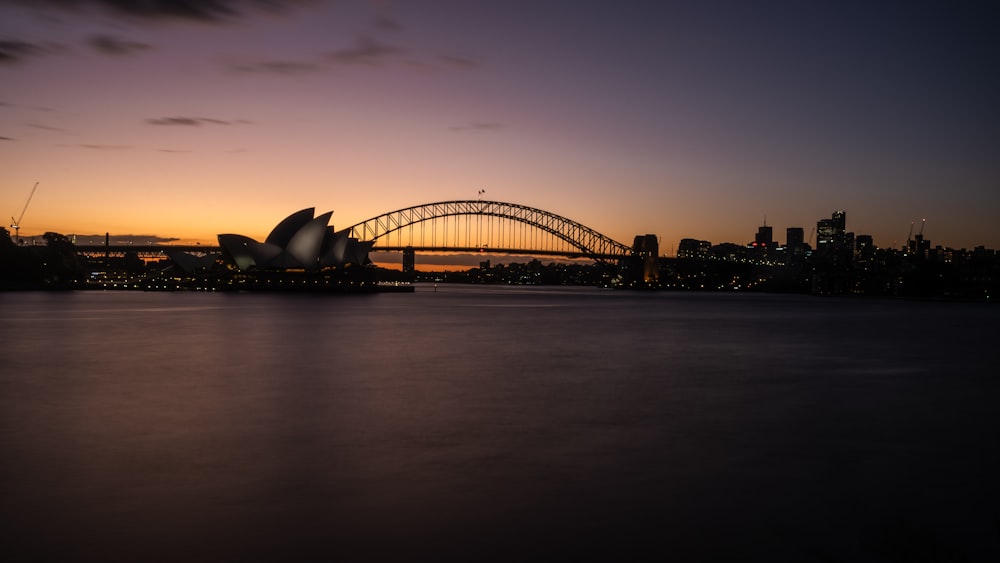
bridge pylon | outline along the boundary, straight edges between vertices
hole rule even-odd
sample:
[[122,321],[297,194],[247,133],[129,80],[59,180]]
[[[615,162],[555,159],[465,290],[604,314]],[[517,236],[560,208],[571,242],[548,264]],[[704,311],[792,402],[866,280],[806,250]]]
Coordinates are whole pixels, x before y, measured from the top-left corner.
[[659,261],[658,238],[655,234],[635,235],[632,252],[628,262],[627,273],[627,280],[630,285],[649,287],[658,283],[659,273]]

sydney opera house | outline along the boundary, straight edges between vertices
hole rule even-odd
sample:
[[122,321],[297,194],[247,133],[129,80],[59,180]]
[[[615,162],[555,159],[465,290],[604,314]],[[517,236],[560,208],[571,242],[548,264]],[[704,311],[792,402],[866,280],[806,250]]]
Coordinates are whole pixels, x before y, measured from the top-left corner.
[[[349,228],[336,233],[329,223],[332,211],[315,217],[315,208],[307,208],[290,215],[277,224],[263,242],[238,234],[221,234],[217,236],[221,253],[215,254],[193,254],[177,251],[166,251],[172,262],[173,279],[177,285],[185,283],[194,287],[222,290],[297,291],[390,291],[377,281],[376,268],[370,267],[369,253],[374,242],[362,242],[350,236]],[[393,288],[399,292],[405,288]]]
[[294,270],[313,272],[334,268],[343,268],[350,265],[365,265],[369,263],[368,255],[373,242],[361,242],[349,236],[349,230],[335,232],[333,226],[328,224],[333,212],[329,212],[314,217],[315,208],[307,208],[290,215],[277,224],[263,242],[238,234],[219,234],[218,238],[224,263],[243,272],[276,272]]

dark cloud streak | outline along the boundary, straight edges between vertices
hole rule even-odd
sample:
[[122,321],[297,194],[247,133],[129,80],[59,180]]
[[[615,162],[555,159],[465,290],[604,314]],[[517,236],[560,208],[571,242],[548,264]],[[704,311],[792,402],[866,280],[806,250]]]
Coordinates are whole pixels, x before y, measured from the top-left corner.
[[55,9],[75,15],[82,13],[88,8],[97,8],[118,16],[131,18],[141,21],[167,21],[171,20],[210,23],[221,23],[242,17],[252,12],[283,13],[293,6],[315,4],[315,0],[34,0],[30,2],[20,2],[36,7]]
[[14,39],[2,39],[0,42],[0,65],[11,65],[20,63],[30,58],[59,53],[66,51],[66,47],[57,43],[35,43]]
[[105,35],[92,36],[88,42],[92,48],[101,53],[114,56],[125,56],[153,48],[149,44],[137,42]]
[[493,122],[475,122],[469,124],[451,127],[450,130],[458,132],[492,132],[500,130],[505,126],[501,123]]
[[81,144],[80,147],[97,150],[125,150],[133,148],[128,145],[119,145],[97,144]]
[[308,62],[268,60],[263,61],[244,63],[236,63],[229,65],[229,68],[235,71],[244,73],[284,75],[285,76],[307,74],[316,72],[321,69],[320,65]]
[[379,66],[401,54],[406,53],[404,49],[384,44],[370,37],[363,36],[358,38],[354,47],[332,52],[329,56],[333,62],[346,65],[356,65]]
[[[231,125],[233,122],[211,118],[201,117],[193,117],[173,116],[175,117],[151,118],[146,120],[146,124],[161,126],[200,126],[204,124],[223,125]],[[244,120],[239,123],[246,123]]]
[[395,20],[383,15],[381,15],[376,18],[374,26],[376,29],[384,31],[399,31],[403,29],[403,26]]
[[447,67],[463,69],[472,69],[479,68],[481,65],[477,61],[464,57],[449,55],[440,55],[436,58],[440,63]]
[[26,126],[29,127],[45,131],[57,132],[62,133],[69,133],[66,129],[61,128],[37,123],[27,123]]

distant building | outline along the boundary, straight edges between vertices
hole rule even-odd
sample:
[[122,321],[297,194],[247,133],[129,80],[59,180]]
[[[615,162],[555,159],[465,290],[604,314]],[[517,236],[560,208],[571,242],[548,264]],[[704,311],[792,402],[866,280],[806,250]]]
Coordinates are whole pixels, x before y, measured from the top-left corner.
[[859,260],[869,260],[874,257],[876,248],[875,247],[872,235],[858,235],[855,239],[855,253]]
[[403,273],[411,276],[415,274],[415,252],[412,246],[408,246],[403,249],[402,268]]
[[908,250],[910,254],[915,255],[919,257],[926,258],[931,247],[931,242],[929,239],[925,239],[922,233],[915,235],[913,239],[908,242]]
[[709,241],[700,240],[688,238],[683,238],[679,243],[677,251],[677,258],[690,259],[702,259],[706,258],[712,245]]
[[823,249],[828,245],[835,241],[837,234],[836,222],[832,219],[822,219],[817,222],[816,229],[816,242],[817,250]]
[[840,232],[844,232],[846,229],[846,212],[842,210],[833,212],[832,219],[836,227]]
[[813,289],[814,293],[831,294],[837,294],[846,293],[849,289],[848,272],[852,264],[854,252],[854,233],[846,231],[846,211],[834,211],[830,219],[822,219],[817,222],[816,231],[817,235],[813,279]]
[[765,225],[759,227],[756,235],[755,236],[754,246],[768,248],[775,246],[773,238],[773,227]]
[[795,254],[803,253],[805,247],[804,230],[802,227],[790,227],[786,229],[786,247],[788,253]]

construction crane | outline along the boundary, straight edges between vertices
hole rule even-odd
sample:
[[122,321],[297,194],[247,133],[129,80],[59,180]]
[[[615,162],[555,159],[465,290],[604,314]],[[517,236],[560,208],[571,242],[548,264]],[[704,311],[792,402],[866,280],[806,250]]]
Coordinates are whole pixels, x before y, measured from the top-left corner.
[[15,231],[16,244],[21,244],[21,240],[19,237],[19,232],[21,221],[26,211],[37,188],[39,182],[36,182],[33,187],[19,217],[15,220],[12,215],[12,222],[11,226]]

